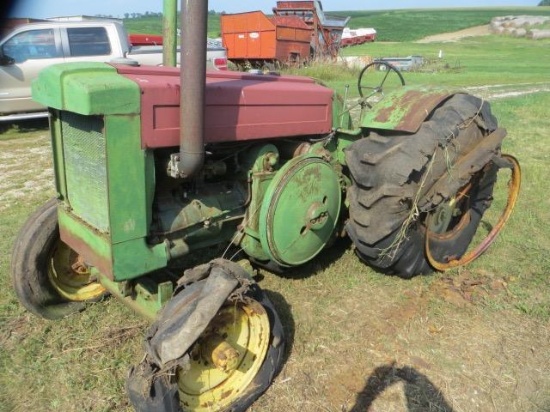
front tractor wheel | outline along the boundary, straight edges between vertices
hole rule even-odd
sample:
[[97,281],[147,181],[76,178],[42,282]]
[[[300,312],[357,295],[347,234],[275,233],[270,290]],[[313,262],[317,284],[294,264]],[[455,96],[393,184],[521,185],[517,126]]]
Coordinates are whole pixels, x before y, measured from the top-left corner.
[[57,201],[53,198],[41,207],[30,216],[20,232],[14,244],[11,263],[12,282],[17,296],[20,301],[30,312],[47,319],[57,319],[84,309],[87,302],[96,301],[106,295],[107,291],[92,275],[88,267],[78,254],[60,240],[57,216]]
[[266,308],[256,300],[248,298],[244,302],[226,305],[220,310],[207,329],[190,351],[189,370],[177,370],[177,381],[181,404],[186,411],[210,411],[243,410],[263,392],[257,390],[262,386],[266,387],[283,357],[269,353],[270,339],[270,321]]
[[[181,286],[162,310],[148,332],[146,339],[146,356],[141,363],[131,369],[126,387],[132,404],[138,412],[161,411],[189,411],[198,412],[245,411],[271,384],[283,365],[285,349],[285,342],[282,323],[272,303],[261,289],[238,264],[220,259],[214,264],[202,265],[192,270],[192,282],[178,282]],[[226,286],[237,279],[233,286]]]

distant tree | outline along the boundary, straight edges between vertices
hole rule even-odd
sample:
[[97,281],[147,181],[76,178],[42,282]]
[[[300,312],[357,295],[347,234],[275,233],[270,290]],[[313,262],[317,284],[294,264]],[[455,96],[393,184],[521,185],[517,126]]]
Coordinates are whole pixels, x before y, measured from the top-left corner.
[[130,14],[128,13],[124,13],[124,18],[127,19],[129,18]]
[[550,6],[550,0],[543,0],[537,5],[540,6]]

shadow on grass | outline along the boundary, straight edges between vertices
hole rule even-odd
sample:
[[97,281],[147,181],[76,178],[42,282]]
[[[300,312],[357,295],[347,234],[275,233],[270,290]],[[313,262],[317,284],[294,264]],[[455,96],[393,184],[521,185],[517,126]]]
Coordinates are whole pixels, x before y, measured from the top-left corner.
[[363,390],[358,394],[356,403],[348,412],[364,412],[369,410],[376,398],[382,394],[386,389],[394,384],[401,382],[404,384],[404,393],[407,405],[408,412],[424,412],[428,411],[449,412],[453,412],[452,407],[448,403],[440,390],[425,376],[410,366],[396,367],[394,363],[376,368],[369,377]]
[[281,321],[283,327],[285,344],[286,345],[282,363],[284,365],[287,361],[291,353],[294,344],[295,328],[295,322],[292,313],[292,309],[283,295],[275,291],[263,289],[264,292],[273,304]]
[[[335,241],[333,245],[324,249],[315,257],[307,263],[294,267],[282,267],[271,262],[267,264],[263,264],[255,260],[251,260],[254,266],[263,268],[283,278],[290,279],[305,279],[314,276],[318,273],[331,265],[338,260],[344,255],[351,245],[351,240],[346,237]],[[257,278],[258,281],[264,278],[261,274]]]
[[38,119],[34,119],[0,123],[0,134],[2,134],[2,138],[10,138],[15,137],[22,133],[27,133],[47,130],[49,125],[48,118],[40,118]]

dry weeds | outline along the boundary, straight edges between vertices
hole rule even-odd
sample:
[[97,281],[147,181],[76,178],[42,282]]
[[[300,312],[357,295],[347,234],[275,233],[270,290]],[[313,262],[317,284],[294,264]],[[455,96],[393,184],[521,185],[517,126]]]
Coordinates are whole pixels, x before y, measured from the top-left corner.
[[54,177],[51,156],[50,141],[48,131],[44,131],[37,138],[33,138],[30,146],[28,139],[13,139],[0,141],[0,174],[1,178],[0,183],[0,213],[21,202],[27,202],[33,199],[35,193],[53,192],[54,184]]

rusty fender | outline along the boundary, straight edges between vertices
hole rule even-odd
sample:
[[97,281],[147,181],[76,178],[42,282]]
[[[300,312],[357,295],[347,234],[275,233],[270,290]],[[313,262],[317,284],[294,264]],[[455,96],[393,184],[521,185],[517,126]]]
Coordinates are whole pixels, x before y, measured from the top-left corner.
[[500,147],[503,140],[506,135],[506,130],[502,128],[498,128],[484,138],[467,154],[459,159],[452,167],[452,172],[444,174],[430,189],[423,198],[424,200],[419,206],[420,211],[425,211],[435,205],[449,198],[461,188],[469,182],[474,174],[478,172],[486,165],[492,161],[501,167],[510,167],[500,156]]

